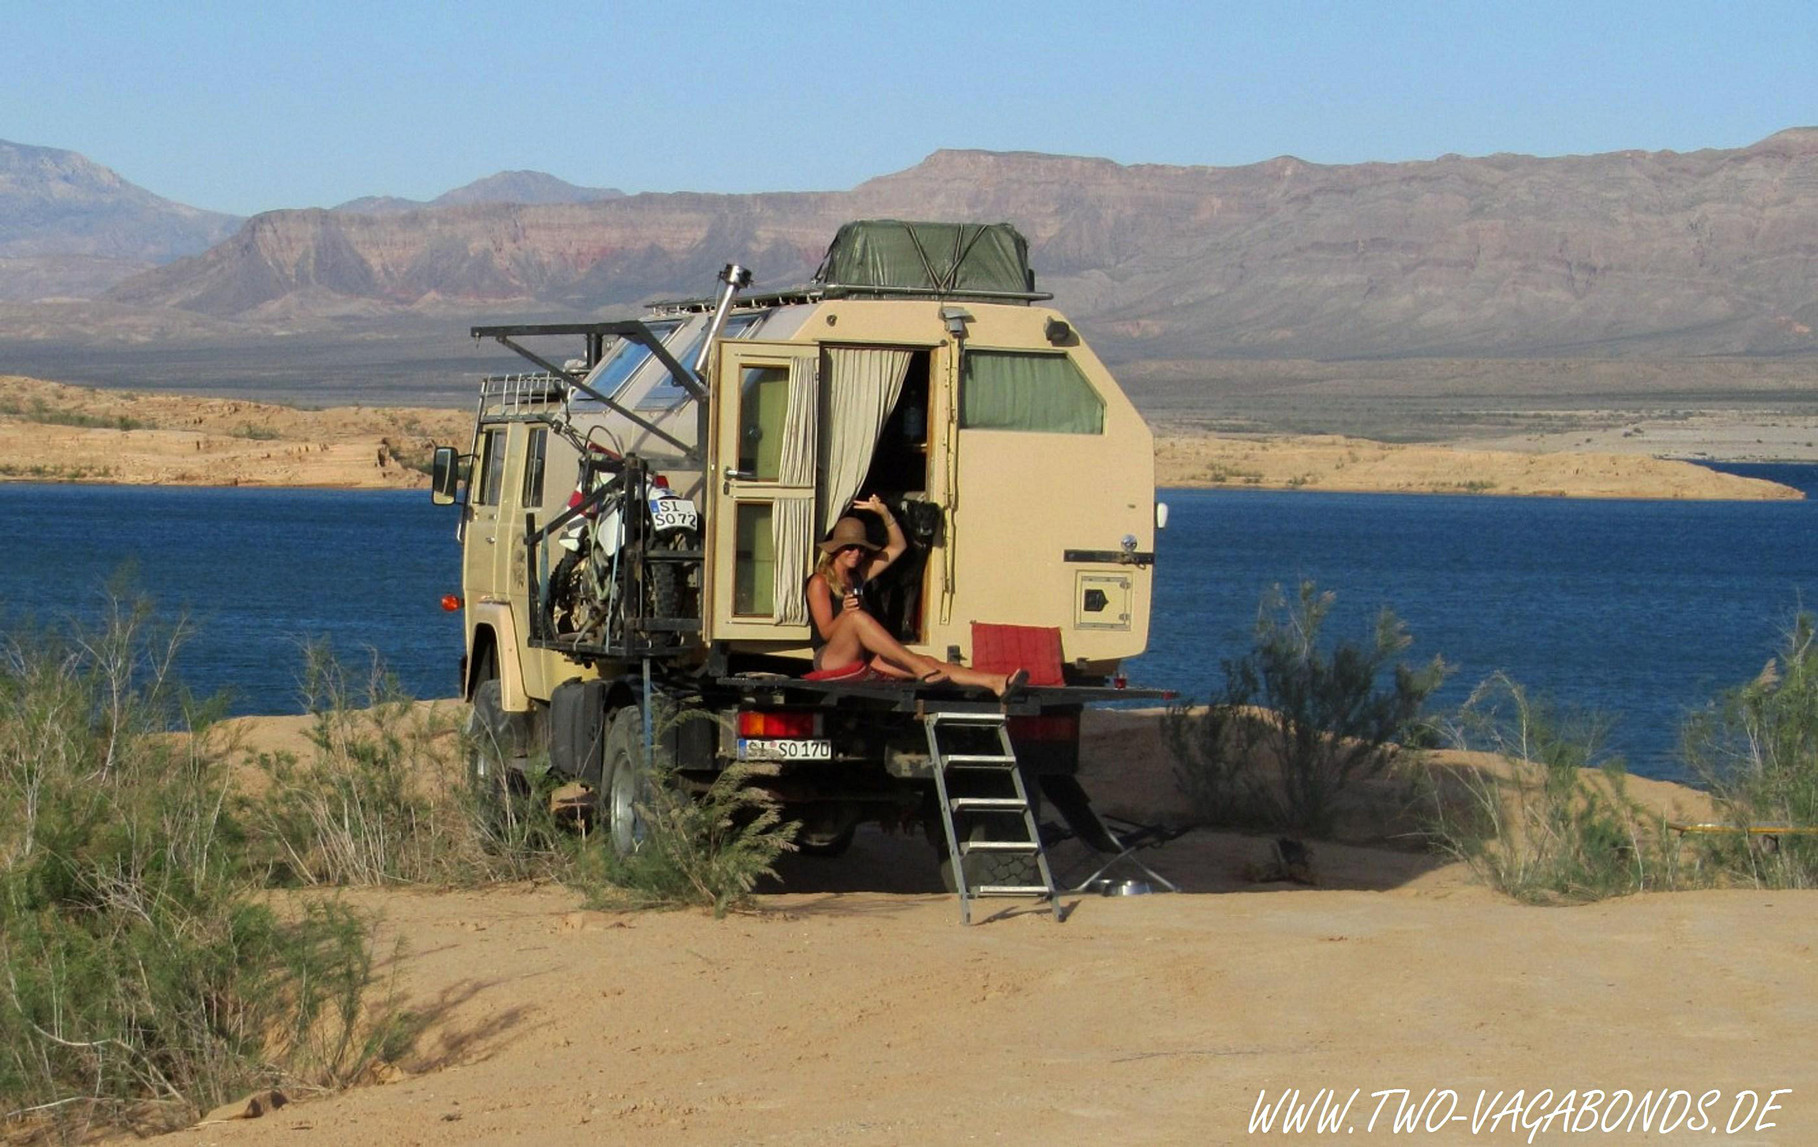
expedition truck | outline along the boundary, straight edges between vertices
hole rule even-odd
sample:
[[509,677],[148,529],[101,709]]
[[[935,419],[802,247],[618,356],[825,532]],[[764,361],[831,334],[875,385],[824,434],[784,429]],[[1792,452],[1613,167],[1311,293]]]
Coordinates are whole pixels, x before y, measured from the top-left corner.
[[[1146,648],[1157,520],[1151,433],[1101,362],[1035,288],[1023,238],[1011,226],[881,221],[842,226],[811,284],[751,295],[749,272],[729,264],[714,298],[657,304],[633,321],[475,327],[471,333],[517,350],[535,369],[483,379],[470,448],[436,451],[433,499],[459,505],[466,651],[461,666],[474,780],[501,786],[535,754],[591,791],[596,823],[620,851],[637,848],[652,769],[695,787],[738,760],[797,823],[803,851],[837,854],[863,821],[924,828],[962,902],[989,893],[1054,894],[1036,817],[1044,797],[1092,844],[1119,850],[1076,782],[1082,705],[1125,696],[1119,663]],[[882,497],[904,530],[910,549],[866,589],[865,607],[912,651],[990,671],[1030,670],[1030,685],[1002,699],[946,684],[839,679],[814,674],[806,585],[827,530],[861,498]],[[559,338],[579,357],[548,349]]]

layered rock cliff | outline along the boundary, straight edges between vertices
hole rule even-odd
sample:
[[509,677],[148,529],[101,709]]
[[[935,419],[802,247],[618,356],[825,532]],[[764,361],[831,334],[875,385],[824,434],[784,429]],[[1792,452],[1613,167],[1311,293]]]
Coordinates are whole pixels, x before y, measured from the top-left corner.
[[1513,155],[1326,167],[1287,157],[1239,168],[1124,166],[1103,159],[943,150],[916,167],[843,192],[741,195],[647,194],[586,203],[448,206],[383,216],[313,210],[261,214],[210,252],[144,273],[111,292],[115,302],[185,308],[220,317],[346,305],[356,299],[387,311],[457,302],[475,310],[538,306],[582,312],[660,295],[705,293],[721,263],[734,259],[758,270],[760,289],[804,281],[839,222],[858,217],[1009,219],[1028,235],[1040,282],[1122,354],[1142,357],[1784,353],[1818,348],[1818,129],[1793,129],[1743,149],[1540,158]]

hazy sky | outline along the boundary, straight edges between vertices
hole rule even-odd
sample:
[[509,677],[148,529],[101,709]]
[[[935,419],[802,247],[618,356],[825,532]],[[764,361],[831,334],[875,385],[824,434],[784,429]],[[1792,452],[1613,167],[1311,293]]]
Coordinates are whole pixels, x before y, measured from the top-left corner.
[[1513,152],[1540,154],[1742,146],[1788,126],[1818,124],[1818,2],[1750,2],[1249,3],[811,3],[442,3],[252,0],[221,3],[0,0],[0,140],[73,149],[159,194],[196,206],[241,213],[387,194],[424,199],[501,169],[541,169],[578,184],[641,191],[837,190],[912,165],[943,146],[1093,155],[1128,163],[1241,165],[1288,153],[1319,164]]

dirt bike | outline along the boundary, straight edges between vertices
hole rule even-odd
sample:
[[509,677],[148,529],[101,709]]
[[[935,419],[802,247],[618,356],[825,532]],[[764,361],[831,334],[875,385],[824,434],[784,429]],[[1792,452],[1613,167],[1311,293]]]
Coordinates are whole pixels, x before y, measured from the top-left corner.
[[603,644],[623,635],[625,619],[675,619],[697,614],[699,586],[691,583],[682,565],[669,561],[638,560],[653,551],[690,551],[699,547],[699,512],[692,501],[675,494],[662,474],[654,474],[596,443],[587,443],[577,484],[567,505],[581,510],[555,540],[565,552],[549,579],[552,622],[555,633],[575,634],[588,643]]

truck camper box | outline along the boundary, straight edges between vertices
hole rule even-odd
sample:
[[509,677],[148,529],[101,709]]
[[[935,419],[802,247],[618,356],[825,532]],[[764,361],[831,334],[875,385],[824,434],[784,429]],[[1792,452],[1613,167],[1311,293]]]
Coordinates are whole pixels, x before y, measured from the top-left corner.
[[[1034,283],[1024,239],[1011,225],[870,220],[841,227],[812,283],[783,291],[748,292],[749,272],[729,264],[714,297],[653,304],[641,318],[616,322],[475,327],[472,334],[516,349],[535,369],[482,380],[471,445],[437,451],[436,500],[460,504],[466,641],[461,684],[473,707],[475,777],[503,777],[537,751],[593,788],[597,816],[623,848],[639,840],[635,794],[653,767],[699,785],[731,761],[761,762],[765,786],[800,823],[798,841],[810,850],[840,851],[862,821],[922,822],[965,909],[981,893],[1054,894],[1036,823],[1044,794],[1089,839],[1106,837],[1077,786],[1079,711],[1089,701],[1125,696],[1119,666],[1146,646],[1157,519],[1150,432],[1108,371]],[[995,673],[1024,669],[1030,683],[1004,697],[952,685],[817,674],[806,589],[827,533],[859,501],[879,497],[907,537],[906,552],[865,589],[863,608],[912,653]],[[707,712],[715,721],[657,721],[657,712]],[[883,520],[862,511],[872,543],[886,540]]]

